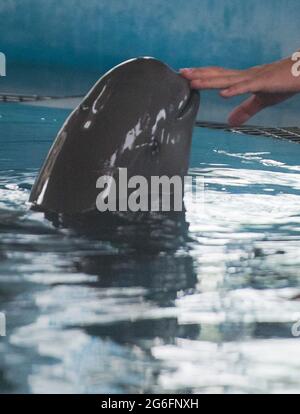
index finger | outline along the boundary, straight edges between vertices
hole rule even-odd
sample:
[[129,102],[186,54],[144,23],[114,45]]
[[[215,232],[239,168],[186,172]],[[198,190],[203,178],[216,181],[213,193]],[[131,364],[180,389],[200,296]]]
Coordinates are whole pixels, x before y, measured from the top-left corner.
[[238,70],[228,69],[220,67],[203,67],[201,68],[194,68],[180,69],[180,73],[186,78],[190,80],[193,80],[201,77],[205,77],[206,78],[208,77],[225,76],[239,75],[244,71]]

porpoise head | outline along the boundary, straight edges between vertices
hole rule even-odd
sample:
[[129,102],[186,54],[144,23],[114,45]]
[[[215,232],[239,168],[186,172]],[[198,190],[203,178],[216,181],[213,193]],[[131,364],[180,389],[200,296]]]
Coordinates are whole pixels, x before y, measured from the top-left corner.
[[34,209],[61,214],[82,214],[96,210],[96,200],[100,190],[95,187],[100,176],[116,176],[120,168],[126,168],[128,178],[138,175],[150,180],[151,176],[184,177],[188,169],[192,132],[199,105],[199,93],[190,89],[188,82],[162,62],[152,58],[139,58],[122,63],[104,75],[95,85],[76,109],[71,114],[59,132],[31,192],[30,201]]

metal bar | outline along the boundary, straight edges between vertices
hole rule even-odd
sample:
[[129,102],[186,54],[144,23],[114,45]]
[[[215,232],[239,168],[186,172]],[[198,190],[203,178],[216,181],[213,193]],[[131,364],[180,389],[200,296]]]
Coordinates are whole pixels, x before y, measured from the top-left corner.
[[197,121],[196,124],[197,127],[213,129],[219,130],[223,130],[229,132],[250,135],[270,137],[278,139],[284,139],[295,142],[300,143],[300,127],[276,127],[248,126],[233,127],[227,124],[214,122],[203,122]]

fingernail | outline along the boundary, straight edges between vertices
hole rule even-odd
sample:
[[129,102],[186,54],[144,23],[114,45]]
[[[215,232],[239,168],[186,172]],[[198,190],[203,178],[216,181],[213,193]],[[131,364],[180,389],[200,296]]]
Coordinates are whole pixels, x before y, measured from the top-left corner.
[[219,93],[223,96],[227,96],[230,92],[230,90],[229,89],[225,89],[223,90]]
[[190,68],[184,68],[180,69],[180,72],[186,72],[187,73],[192,71],[194,69]]

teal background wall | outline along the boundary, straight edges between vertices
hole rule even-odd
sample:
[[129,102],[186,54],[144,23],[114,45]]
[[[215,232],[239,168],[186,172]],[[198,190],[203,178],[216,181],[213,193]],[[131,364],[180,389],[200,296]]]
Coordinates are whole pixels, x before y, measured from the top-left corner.
[[273,60],[287,54],[300,47],[300,4],[299,0],[169,0],[4,0],[0,0],[0,50],[6,53],[9,62],[27,63],[39,65],[65,65],[73,67],[97,70],[104,70],[125,59],[139,55],[151,55],[166,61],[174,67],[214,64],[241,67]]
[[230,67],[242,68],[276,60],[300,48],[300,0],[110,0],[0,0],[0,50],[7,55],[7,78],[0,78],[0,91],[36,93],[58,95],[73,95],[84,94],[103,72],[124,60],[141,55],[155,56],[175,68],[206,65],[220,65]]

